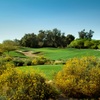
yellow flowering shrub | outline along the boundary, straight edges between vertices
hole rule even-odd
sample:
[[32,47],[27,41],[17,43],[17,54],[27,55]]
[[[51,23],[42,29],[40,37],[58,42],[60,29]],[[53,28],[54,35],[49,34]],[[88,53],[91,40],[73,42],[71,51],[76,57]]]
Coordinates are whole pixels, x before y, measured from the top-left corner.
[[11,56],[8,55],[2,59],[7,62],[8,61],[12,61],[13,59]]
[[6,100],[47,100],[48,98],[52,98],[56,99],[57,94],[57,90],[49,84],[47,84],[45,79],[40,75],[38,74],[34,71],[33,70],[29,72],[23,72],[15,68],[10,68],[12,69],[8,69],[1,75],[0,76],[0,96]]
[[42,56],[38,57],[37,57],[32,60],[32,64],[35,65],[42,65],[49,61],[48,59]]
[[58,73],[55,78],[55,83],[60,90],[68,97],[85,98],[93,98],[100,97],[100,60],[98,58],[94,57],[85,57],[81,58],[74,58],[67,61],[62,71],[58,72]]
[[10,62],[6,62],[2,61],[4,62],[0,62],[0,75],[2,75],[5,71],[6,70],[10,68],[14,68],[14,64]]

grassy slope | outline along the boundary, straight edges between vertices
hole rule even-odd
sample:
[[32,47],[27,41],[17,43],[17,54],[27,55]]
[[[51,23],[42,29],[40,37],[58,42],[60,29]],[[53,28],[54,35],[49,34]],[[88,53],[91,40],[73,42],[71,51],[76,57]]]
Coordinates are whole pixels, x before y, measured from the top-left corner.
[[44,74],[46,78],[50,80],[51,79],[53,79],[54,75],[63,68],[63,65],[39,65],[35,66],[32,66],[28,67],[30,66],[22,67],[20,67],[18,68],[24,71],[27,71],[33,69],[37,70],[38,73],[43,73]]

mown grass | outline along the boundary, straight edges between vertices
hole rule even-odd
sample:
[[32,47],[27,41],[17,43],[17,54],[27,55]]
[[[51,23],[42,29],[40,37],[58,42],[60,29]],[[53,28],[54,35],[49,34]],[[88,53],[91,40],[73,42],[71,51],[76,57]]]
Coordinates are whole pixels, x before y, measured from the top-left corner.
[[38,73],[42,73],[48,80],[52,80],[57,72],[61,70],[63,67],[63,65],[38,65],[34,66],[27,66],[19,67],[17,68],[23,71],[28,71],[33,69],[37,71]]
[[59,59],[63,60],[66,60],[70,58],[77,57],[89,56],[93,56],[100,57],[100,51],[95,49],[82,49],[68,48],[21,48],[22,51],[33,51],[33,53],[37,52],[41,52],[42,55],[52,60],[61,60]]
[[23,53],[15,51],[10,51],[9,54],[10,56],[15,57],[26,58],[26,57]]

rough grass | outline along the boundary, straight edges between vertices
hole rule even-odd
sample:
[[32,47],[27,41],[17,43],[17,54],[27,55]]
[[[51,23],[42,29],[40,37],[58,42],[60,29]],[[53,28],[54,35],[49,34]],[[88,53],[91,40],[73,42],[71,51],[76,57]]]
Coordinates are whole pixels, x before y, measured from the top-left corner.
[[63,67],[63,65],[39,65],[35,66],[29,66],[17,67],[20,69],[24,71],[28,71],[34,69],[39,73],[43,73],[45,77],[49,80],[52,80],[57,72],[61,70]]

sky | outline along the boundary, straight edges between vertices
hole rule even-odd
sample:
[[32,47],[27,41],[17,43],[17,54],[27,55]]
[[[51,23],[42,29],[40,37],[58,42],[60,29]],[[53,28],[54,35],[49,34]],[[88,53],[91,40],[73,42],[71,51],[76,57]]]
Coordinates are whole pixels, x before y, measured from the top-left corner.
[[38,31],[41,30],[51,30],[55,28],[59,29],[62,33],[64,32],[67,36],[67,34],[71,34],[78,38],[78,32],[84,29],[87,31],[92,30],[96,33],[93,34],[93,39],[100,39],[100,0],[0,0],[0,42],[2,42],[4,40],[12,39],[10,40],[17,39],[21,39],[25,34],[29,33],[33,33],[38,34]]

